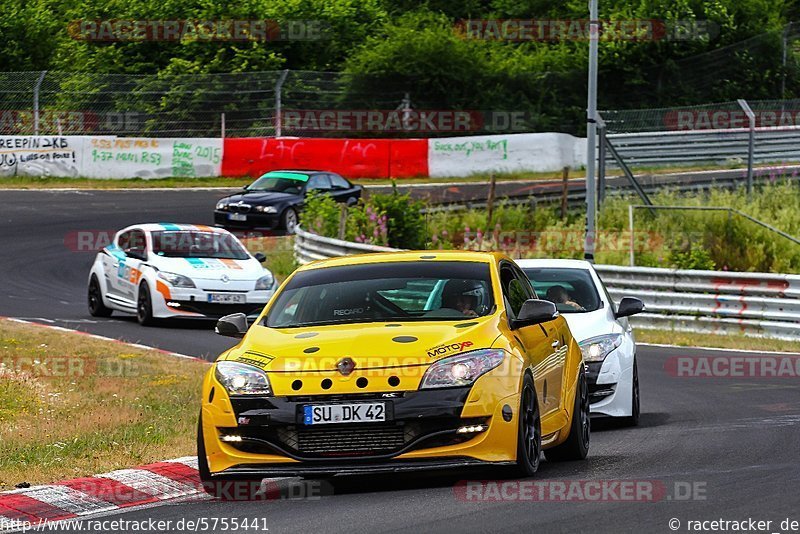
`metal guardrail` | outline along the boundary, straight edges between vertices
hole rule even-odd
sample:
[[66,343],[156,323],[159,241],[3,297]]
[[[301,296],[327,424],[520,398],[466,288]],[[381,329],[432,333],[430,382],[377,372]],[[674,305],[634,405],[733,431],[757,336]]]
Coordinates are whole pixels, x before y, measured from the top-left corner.
[[596,269],[607,286],[612,297],[617,301],[624,296],[638,297],[645,302],[647,313],[632,317],[632,323],[638,328],[662,329],[724,334],[733,333],[790,340],[800,340],[800,276],[782,274],[687,270],[597,265]]
[[296,259],[300,264],[304,264],[314,261],[333,257],[378,252],[388,252],[398,250],[393,248],[349,242],[337,239],[320,236],[303,230],[298,227],[295,230],[294,250]]
[[[691,270],[595,265],[615,302],[626,296],[639,298],[646,304],[646,312],[633,317],[632,323],[636,328],[656,329],[723,334],[741,334],[757,337],[768,337],[789,340],[800,340],[800,275]],[[398,249],[355,243],[319,236],[298,228],[295,237],[295,257],[302,264],[335,256],[394,251]]]
[[[740,161],[744,163],[748,161],[749,140],[750,134],[748,129],[722,129],[718,130],[701,130],[613,134],[606,135],[629,166],[656,166],[674,164],[683,165],[708,162],[722,164]],[[800,162],[800,127],[790,126],[778,128],[755,128],[753,161],[757,163],[780,162]]]

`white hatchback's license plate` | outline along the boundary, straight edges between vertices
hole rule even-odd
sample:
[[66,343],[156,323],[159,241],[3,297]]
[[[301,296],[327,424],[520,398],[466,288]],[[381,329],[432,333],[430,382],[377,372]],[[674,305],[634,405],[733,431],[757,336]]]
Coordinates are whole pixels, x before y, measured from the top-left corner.
[[360,403],[356,404],[308,405],[304,406],[304,424],[309,425],[322,424],[378,422],[386,421],[386,408],[385,403]]
[[232,304],[242,304],[246,303],[246,299],[244,294],[211,293],[207,294],[207,299],[209,303]]
[[234,221],[247,221],[247,215],[243,214],[235,213],[232,213],[228,214],[228,219]]

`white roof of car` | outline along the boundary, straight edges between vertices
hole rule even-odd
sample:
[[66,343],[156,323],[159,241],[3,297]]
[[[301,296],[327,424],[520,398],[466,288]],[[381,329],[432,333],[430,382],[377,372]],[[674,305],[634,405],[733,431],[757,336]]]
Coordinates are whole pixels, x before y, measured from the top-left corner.
[[165,223],[146,223],[131,225],[121,230],[120,232],[135,228],[143,230],[146,232],[163,231],[190,231],[211,232],[225,234],[229,233],[226,229],[206,225],[188,224],[163,222]]
[[584,260],[566,259],[519,259],[514,261],[521,267],[524,268],[577,268],[589,270],[593,268],[590,262]]

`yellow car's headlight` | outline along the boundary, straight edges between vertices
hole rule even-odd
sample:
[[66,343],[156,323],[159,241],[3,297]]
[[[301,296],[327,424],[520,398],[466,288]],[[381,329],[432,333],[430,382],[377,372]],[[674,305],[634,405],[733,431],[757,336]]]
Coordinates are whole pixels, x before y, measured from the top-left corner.
[[471,384],[482,375],[497,367],[504,361],[506,353],[501,349],[481,349],[442,359],[436,362],[428,368],[423,378],[420,389],[426,389],[467,386]]
[[226,361],[221,361],[216,364],[215,375],[217,379],[231,395],[271,395],[272,393],[268,377],[264,371],[253,366],[236,362]]

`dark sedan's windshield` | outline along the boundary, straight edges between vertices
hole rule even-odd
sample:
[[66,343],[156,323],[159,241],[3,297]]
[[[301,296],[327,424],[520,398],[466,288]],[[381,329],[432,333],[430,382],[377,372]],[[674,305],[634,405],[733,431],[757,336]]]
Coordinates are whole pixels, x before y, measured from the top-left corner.
[[563,313],[578,313],[595,311],[601,308],[602,304],[589,270],[576,268],[522,268],[530,280],[536,292],[539,296],[556,304],[557,309]]
[[227,233],[215,232],[189,231],[156,231],[152,233],[153,251],[156,255],[167,257],[188,258],[209,258],[247,260],[250,256],[235,237]]
[[393,321],[426,321],[459,320],[486,315],[494,311],[489,264],[474,262],[400,262],[334,267],[298,272],[280,294],[265,319],[265,326],[280,328],[330,324]]
[[264,175],[247,187],[247,190],[253,191],[283,192],[288,193],[299,193],[302,188],[308,180],[309,176],[301,173],[275,172],[271,172]]

